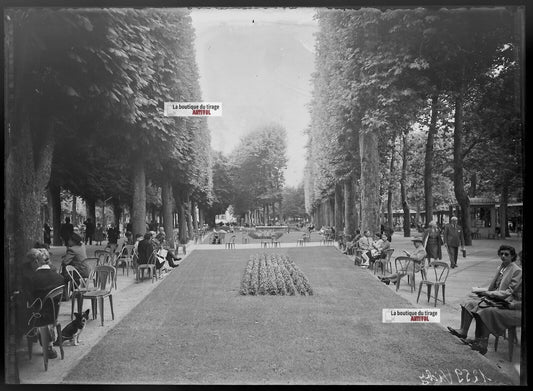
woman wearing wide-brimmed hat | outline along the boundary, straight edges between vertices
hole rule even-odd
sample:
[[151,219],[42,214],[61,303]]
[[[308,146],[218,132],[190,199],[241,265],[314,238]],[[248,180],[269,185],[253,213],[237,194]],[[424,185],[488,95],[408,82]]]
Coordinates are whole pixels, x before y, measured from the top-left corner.
[[[390,282],[396,283],[398,279],[400,279],[407,274],[411,272],[413,267],[415,268],[414,271],[416,273],[424,269],[425,265],[424,261],[426,256],[426,251],[425,251],[422,238],[417,237],[412,239],[415,249],[412,253],[405,250],[406,255],[415,261],[414,266],[410,266],[410,270],[404,270],[399,273],[396,273],[389,276],[384,277],[378,276],[381,281],[388,285],[390,284]],[[414,265],[411,262],[410,265]]]

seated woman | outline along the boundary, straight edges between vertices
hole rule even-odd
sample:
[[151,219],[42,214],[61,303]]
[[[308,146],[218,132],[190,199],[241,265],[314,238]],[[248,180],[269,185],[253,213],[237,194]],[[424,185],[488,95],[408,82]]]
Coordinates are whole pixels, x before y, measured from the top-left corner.
[[370,262],[371,264],[375,262],[376,260],[385,258],[386,256],[386,252],[390,247],[390,243],[386,234],[385,233],[381,235],[381,238],[373,243],[373,248],[371,251],[370,258]]
[[[49,291],[64,284],[64,279],[55,271],[51,269],[49,254],[47,250],[41,248],[37,249],[33,248],[27,253],[28,265],[27,273],[23,277],[23,291],[27,299],[29,304],[37,305],[47,295]],[[59,302],[54,302],[55,309],[47,302],[40,312],[39,316],[31,315],[28,322],[29,330],[25,333],[34,343],[38,337],[37,328],[43,326],[48,325],[54,321],[53,314],[56,313],[56,319],[59,309]],[[55,331],[53,327],[48,327],[49,339],[49,343],[47,347],[48,353],[48,357],[52,359],[57,358],[57,352],[52,348],[52,344],[55,338],[54,335]]]
[[66,253],[62,258],[61,269],[61,273],[65,280],[66,285],[69,280],[68,274],[66,270],[66,266],[69,265],[74,266],[81,276],[83,278],[88,278],[89,276],[90,270],[89,266],[84,262],[87,256],[85,245],[83,244],[82,239],[78,234],[74,233],[68,238],[67,245],[67,249]]
[[361,266],[365,267],[369,265],[370,258],[371,254],[371,250],[373,249],[373,245],[374,241],[369,230],[365,230],[367,231],[364,231],[364,236],[361,237],[358,241],[358,247],[363,251],[362,256],[364,262]]
[[416,262],[409,264],[409,269],[398,271],[400,272],[385,277],[379,276],[377,277],[388,286],[391,282],[395,283],[404,276],[412,272],[414,267],[414,274],[424,269],[425,263],[426,252],[424,248],[423,243],[421,238],[416,238],[412,240],[415,247],[414,253],[410,253],[404,250],[407,256],[414,260]]
[[515,249],[511,246],[505,245],[501,245],[498,250],[498,254],[501,258],[502,262],[498,268],[495,275],[488,288],[485,288],[473,290],[474,295],[471,295],[468,300],[461,305],[461,325],[459,329],[455,329],[448,327],[449,332],[460,338],[466,338],[473,318],[475,314],[480,312],[483,308],[479,306],[481,302],[480,297],[494,298],[507,301],[516,300],[520,300],[518,287],[522,284],[522,269],[515,263],[516,257]]

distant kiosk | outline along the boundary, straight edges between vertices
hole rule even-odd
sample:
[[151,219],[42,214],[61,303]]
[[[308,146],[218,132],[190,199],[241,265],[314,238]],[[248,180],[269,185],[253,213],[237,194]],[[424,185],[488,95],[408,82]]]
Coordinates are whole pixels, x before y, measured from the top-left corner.
[[496,238],[496,200],[489,198],[470,198],[470,213],[473,239],[480,238]]

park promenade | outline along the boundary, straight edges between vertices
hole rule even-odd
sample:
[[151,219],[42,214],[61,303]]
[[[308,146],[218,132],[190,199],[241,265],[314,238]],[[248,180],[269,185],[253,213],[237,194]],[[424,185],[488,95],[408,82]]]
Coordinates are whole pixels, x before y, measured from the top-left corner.
[[[136,284],[132,272],[126,277],[119,268],[118,273],[117,289],[113,295],[115,319],[111,320],[108,304],[105,309],[106,313],[105,324],[101,327],[99,321],[89,321],[80,338],[80,346],[65,346],[65,360],[56,359],[50,363],[48,371],[44,372],[39,347],[35,346],[33,358],[29,362],[25,343],[21,347],[18,355],[21,383],[55,383],[70,382],[65,379],[77,364],[108,334],[112,333],[116,325],[160,285],[160,281],[152,283],[148,280]],[[499,263],[499,259],[496,253],[497,248],[504,242],[513,246],[519,251],[522,247],[521,238],[514,237],[504,240],[475,240],[472,246],[467,247],[467,257],[459,259],[458,268],[451,270],[446,286],[446,304],[438,303],[437,307],[441,309],[441,327],[451,326],[455,327],[459,326],[460,304],[473,286],[484,286],[492,278]],[[489,343],[489,351],[483,359],[492,362],[501,372],[509,377],[513,384],[519,384],[520,354],[520,347],[516,347],[512,363],[507,360],[507,342],[500,341],[498,352],[494,352],[494,340],[492,336]],[[235,251],[225,248],[224,244],[218,245],[204,243],[190,243],[187,248],[187,255],[179,254],[182,258],[181,265],[169,273],[179,273],[187,267],[188,257],[197,250],[210,250],[224,252]],[[433,303],[427,303],[423,293],[420,302],[416,302],[417,292],[411,293],[407,284],[402,284],[398,293],[392,285],[386,288],[408,301],[413,308],[433,308]],[[409,250],[413,247],[410,238],[404,238],[395,233],[391,245],[395,250],[393,257],[401,255],[403,249]],[[300,232],[291,232],[280,237],[280,248],[296,247],[296,243],[301,234]],[[354,266],[352,257],[341,255],[355,272],[366,273],[373,277],[367,280],[369,284],[384,285],[373,276],[373,272]],[[262,251],[259,241],[250,240],[246,245],[237,233],[236,250],[243,249]],[[59,321],[64,327],[70,320],[70,302],[64,302],[61,307]],[[59,265],[60,257],[64,252],[64,247],[53,247],[52,251],[54,264]],[[306,243],[306,247],[322,247],[321,238],[317,233],[312,233],[312,242]],[[104,247],[88,246],[88,256],[92,255],[96,249]],[[474,327],[471,327],[470,336],[473,336]],[[95,373],[95,382],[98,382],[98,374]],[[338,253],[338,249],[331,249]],[[136,379],[131,379],[134,384]]]

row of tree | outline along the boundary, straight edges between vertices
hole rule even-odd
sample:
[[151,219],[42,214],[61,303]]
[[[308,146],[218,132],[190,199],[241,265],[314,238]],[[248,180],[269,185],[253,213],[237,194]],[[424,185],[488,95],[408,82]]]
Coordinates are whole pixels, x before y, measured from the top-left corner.
[[404,213],[404,236],[410,236],[410,204],[423,202],[427,223],[431,220],[436,204],[457,204],[466,239],[470,245],[470,213],[469,196],[498,196],[502,206],[500,220],[505,222],[506,205],[510,196],[521,197],[523,160],[522,141],[523,132],[522,51],[523,8],[452,9],[423,8],[411,9],[377,9],[363,8],[356,10],[322,10],[318,12],[319,31],[316,44],[316,70],[313,76],[313,94],[305,176],[306,208],[317,224],[337,225],[337,229],[351,235],[356,228],[378,232],[380,225],[380,212],[386,200],[388,225],[392,227],[393,205],[402,206]]
[[[162,103],[170,101],[201,101],[194,47],[194,33],[188,9],[44,9],[9,9],[6,15],[6,64],[7,112],[5,126],[5,201],[6,223],[5,229],[6,289],[6,308],[14,309],[20,284],[20,267],[29,248],[42,238],[41,203],[43,192],[48,189],[53,207],[54,231],[59,232],[61,209],[61,195],[66,191],[84,199],[88,207],[87,215],[94,220],[96,201],[111,199],[117,221],[124,206],[131,210],[133,233],[144,233],[146,229],[146,189],[152,187],[161,192],[164,228],[169,236],[173,230],[173,211],[177,210],[181,228],[182,240],[187,240],[193,225],[191,209],[197,204],[202,210],[210,207],[213,198],[210,141],[205,119],[164,117]],[[15,311],[10,311],[10,328],[8,372],[9,381],[16,382],[15,333],[17,326]]]

